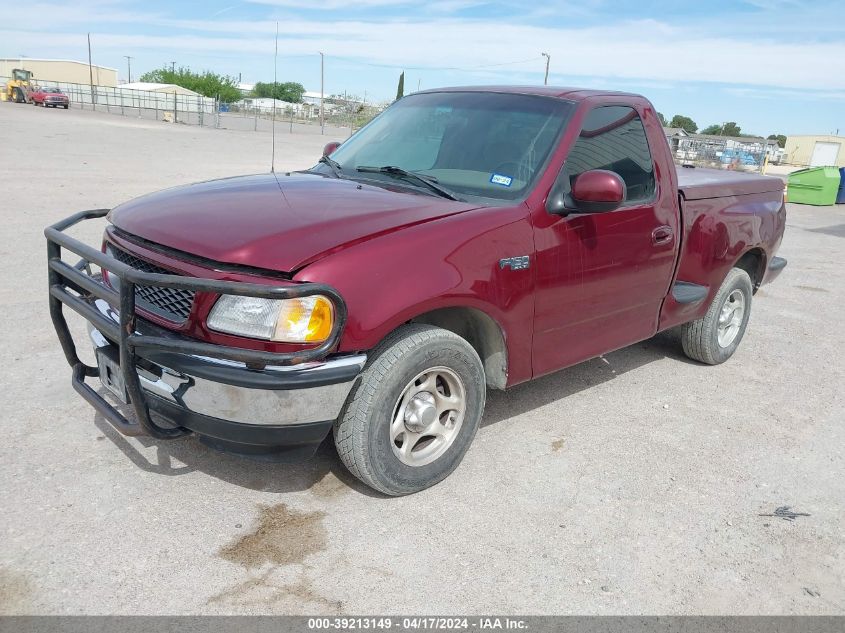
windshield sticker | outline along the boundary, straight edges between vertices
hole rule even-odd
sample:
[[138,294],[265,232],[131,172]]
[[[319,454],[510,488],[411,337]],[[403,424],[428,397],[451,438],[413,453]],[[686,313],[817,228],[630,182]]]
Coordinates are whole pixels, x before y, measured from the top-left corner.
[[510,187],[513,179],[511,177],[495,173],[491,175],[490,181],[491,183],[501,185],[506,187]]

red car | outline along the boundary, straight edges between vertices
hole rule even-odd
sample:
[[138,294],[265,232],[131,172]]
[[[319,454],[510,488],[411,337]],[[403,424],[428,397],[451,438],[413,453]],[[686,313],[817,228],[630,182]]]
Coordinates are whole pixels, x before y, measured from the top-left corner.
[[[483,415],[487,388],[504,389],[679,327],[684,353],[699,362],[716,365],[731,358],[744,336],[756,290],[779,275],[787,261],[776,256],[784,231],[786,215],[782,180],[732,171],[677,169],[653,105],[641,95],[548,87],[473,87],[432,90],[404,97],[341,145],[329,143],[316,166],[302,172],[261,174],[207,182],[150,194],[108,210],[83,211],[48,228],[50,313],[72,373],[74,388],[122,433],[168,439],[194,433],[218,449],[270,459],[309,455],[331,433],[342,461],[360,480],[387,495],[411,494],[441,481],[458,466],[473,440]],[[64,307],[82,314],[89,323],[98,364],[81,362],[63,314]],[[74,224],[102,216],[109,220],[101,249],[88,246],[64,232]],[[62,248],[83,258],[76,267],[61,260]],[[132,416],[123,414],[119,403],[131,403]],[[106,272],[104,278],[90,272],[92,264]],[[103,391],[85,380],[98,377]]]
[[33,105],[40,105],[44,107],[62,107],[67,110],[69,106],[69,98],[57,87],[39,87],[29,94]]

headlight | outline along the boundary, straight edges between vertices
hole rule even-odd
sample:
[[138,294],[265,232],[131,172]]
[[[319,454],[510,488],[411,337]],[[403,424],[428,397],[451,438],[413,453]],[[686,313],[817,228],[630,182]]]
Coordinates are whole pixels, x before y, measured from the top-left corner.
[[210,312],[207,322],[209,329],[221,332],[254,338],[293,343],[317,343],[325,341],[330,335],[333,324],[333,305],[329,299],[320,295],[315,295],[292,299],[278,300],[230,295],[221,295]]

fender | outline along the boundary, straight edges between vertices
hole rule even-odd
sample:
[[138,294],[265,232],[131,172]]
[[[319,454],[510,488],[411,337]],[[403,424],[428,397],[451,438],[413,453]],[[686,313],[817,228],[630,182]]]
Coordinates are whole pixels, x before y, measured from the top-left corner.
[[[479,310],[499,324],[506,344],[508,387],[531,378],[531,350],[534,301],[534,251],[533,234],[526,205],[482,208],[399,230],[333,253],[299,271],[294,279],[298,281],[322,281],[336,288],[346,300],[349,318],[338,349],[344,352],[371,350],[387,335],[401,325],[429,312],[444,308],[465,307]],[[500,260],[528,256],[528,267],[501,266]]]
[[763,194],[741,195],[710,199],[686,200],[681,196],[680,201],[683,231],[680,256],[675,281],[706,287],[707,293],[693,303],[680,303],[669,292],[661,310],[659,330],[664,330],[701,317],[705,314],[727,273],[751,252],[763,259],[759,264],[760,278],[752,278],[755,290],[763,280],[762,274],[781,241],[785,224],[786,212],[781,191]]

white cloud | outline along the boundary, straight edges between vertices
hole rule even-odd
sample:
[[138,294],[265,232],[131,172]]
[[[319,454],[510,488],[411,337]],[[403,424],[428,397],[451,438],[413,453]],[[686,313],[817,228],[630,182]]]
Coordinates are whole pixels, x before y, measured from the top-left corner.
[[[251,3],[298,9],[305,9],[325,11],[332,11],[350,8],[349,0],[247,0]],[[411,4],[415,0],[355,0],[355,8],[395,6]]]
[[[542,69],[539,52],[550,52],[552,74],[587,78],[606,77],[610,86],[614,81],[709,82],[776,87],[797,90],[845,90],[845,74],[830,71],[831,65],[845,59],[845,37],[825,40],[802,38],[793,41],[775,37],[755,38],[753,29],[737,35],[727,35],[725,30],[688,23],[669,23],[658,20],[617,21],[584,28],[532,25],[506,19],[340,20],[326,14],[320,19],[280,19],[280,56],[314,55],[318,51],[347,60],[349,66],[371,64],[399,68],[465,68],[468,78],[480,76],[482,66],[536,57],[538,77]],[[40,24],[29,11],[60,17],[50,23],[76,29],[87,20],[103,25],[121,22],[135,25],[135,35],[122,35],[100,28],[92,35],[98,51],[110,50],[124,54],[132,51],[179,52],[189,65],[191,56],[228,56],[244,62],[272,55],[275,22],[230,19],[231,11],[216,20],[187,20],[165,17],[159,14],[129,13],[120,5],[110,3],[48,10],[45,4],[12,8],[16,20],[0,19],[8,28],[0,34],[7,50],[28,52],[47,45],[54,53],[62,49],[84,50],[84,34],[52,33],[46,39],[42,30],[8,31],[10,24]],[[505,84],[515,74],[525,75],[526,64],[511,68],[504,64],[489,74]],[[406,0],[361,0],[368,6],[402,3]],[[297,6],[301,0],[264,0],[278,6]],[[176,35],[151,35],[160,27],[180,32]],[[340,4],[341,0],[321,0],[319,7]]]

